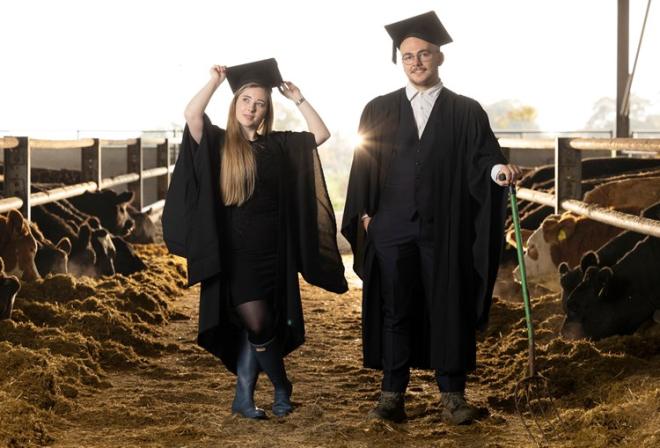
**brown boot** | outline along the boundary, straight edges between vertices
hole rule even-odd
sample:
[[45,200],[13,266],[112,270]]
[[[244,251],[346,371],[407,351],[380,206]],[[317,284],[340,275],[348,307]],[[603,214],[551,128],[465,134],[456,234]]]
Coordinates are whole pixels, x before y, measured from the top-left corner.
[[447,424],[456,425],[469,425],[474,421],[475,413],[472,407],[468,405],[462,392],[441,393],[443,409],[442,414],[443,419]]
[[374,419],[383,419],[398,423],[406,420],[407,416],[404,407],[404,402],[405,392],[390,392],[382,391],[379,402],[376,407],[367,414],[367,420]]

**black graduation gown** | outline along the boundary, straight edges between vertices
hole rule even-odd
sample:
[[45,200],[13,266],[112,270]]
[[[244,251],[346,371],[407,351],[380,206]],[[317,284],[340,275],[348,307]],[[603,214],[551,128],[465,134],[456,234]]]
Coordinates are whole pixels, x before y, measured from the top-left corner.
[[[428,314],[420,309],[414,326],[412,367],[470,371],[476,367],[476,331],[486,329],[494,284],[503,245],[503,225],[506,214],[506,190],[492,181],[490,173],[494,165],[507,163],[489,124],[486,113],[476,101],[443,88],[438,99],[438,113],[434,122],[430,120],[427,126],[435,126],[438,144],[433,160],[434,248],[434,281],[433,302]],[[380,274],[373,248],[364,230],[361,215],[365,212],[371,216],[376,215],[398,128],[402,93],[401,89],[370,101],[364,109],[358,129],[363,143],[356,149],[351,169],[341,231],[351,245],[355,257],[354,270],[364,280],[362,320],[364,361],[366,367],[382,369]],[[410,298],[423,307],[421,280]]]
[[[198,339],[199,345],[218,357],[231,372],[236,372],[236,352],[241,326],[228,298],[223,266],[228,258],[226,234],[223,230],[225,211],[219,193],[220,149],[224,141],[225,131],[213,125],[208,117],[204,116],[204,133],[198,146],[186,128],[168,192],[162,218],[164,239],[170,252],[186,258],[188,270],[188,287],[201,282]],[[309,283],[335,293],[345,293],[348,289],[344,274],[344,267],[337,247],[335,215],[329,198],[313,134],[306,132],[273,132],[266,140],[266,146],[277,154],[280,177],[280,209],[277,292],[275,302],[277,332],[285,355],[303,344],[305,334],[298,278],[298,272]]]

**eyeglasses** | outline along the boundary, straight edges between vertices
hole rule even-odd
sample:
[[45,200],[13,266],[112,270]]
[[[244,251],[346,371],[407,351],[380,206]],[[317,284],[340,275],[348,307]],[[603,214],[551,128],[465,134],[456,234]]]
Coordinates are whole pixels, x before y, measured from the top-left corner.
[[415,55],[421,62],[425,62],[431,60],[433,53],[439,53],[439,51],[431,51],[425,50],[417,53],[416,55],[409,53],[402,55],[402,60],[404,64],[408,65],[412,65],[415,60]]

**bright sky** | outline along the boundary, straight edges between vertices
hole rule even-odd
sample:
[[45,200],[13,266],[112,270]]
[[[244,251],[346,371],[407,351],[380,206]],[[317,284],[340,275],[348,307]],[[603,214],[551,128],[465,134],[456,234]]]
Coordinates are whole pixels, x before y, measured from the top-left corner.
[[[582,130],[596,101],[603,96],[616,97],[616,0],[416,0],[412,1],[366,0],[303,1],[299,0],[254,0],[245,2],[221,0],[58,0],[0,0],[0,135],[27,135],[38,138],[76,138],[75,130],[137,130],[170,129],[172,123],[182,124],[183,107],[207,80],[211,64],[234,65],[275,56],[284,78],[297,84],[324,119],[331,131],[349,135],[355,132],[362,107],[373,97],[404,86],[406,79],[401,66],[390,63],[391,40],[382,26],[434,9],[455,41],[443,48],[446,57],[440,73],[446,87],[473,98],[485,105],[504,99],[514,99],[538,109],[541,128],[551,131]],[[660,5],[652,5],[632,91],[660,105],[660,66],[651,56],[660,54]],[[630,0],[630,67],[631,71],[648,0]],[[230,94],[229,85],[222,86],[207,110],[213,121],[224,127]],[[103,137],[102,132],[92,132],[93,136]]]

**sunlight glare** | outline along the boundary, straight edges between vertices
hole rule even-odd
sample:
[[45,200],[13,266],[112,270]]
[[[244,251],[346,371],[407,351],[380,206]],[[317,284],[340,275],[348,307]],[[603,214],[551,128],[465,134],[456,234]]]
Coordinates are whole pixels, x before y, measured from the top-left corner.
[[363,141],[363,137],[359,134],[355,133],[357,134],[353,135],[350,139],[350,143],[352,148],[356,149],[362,146]]

